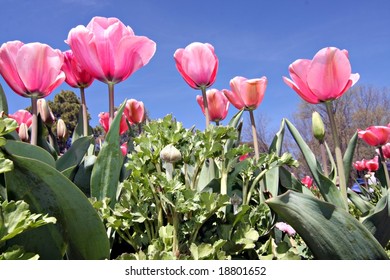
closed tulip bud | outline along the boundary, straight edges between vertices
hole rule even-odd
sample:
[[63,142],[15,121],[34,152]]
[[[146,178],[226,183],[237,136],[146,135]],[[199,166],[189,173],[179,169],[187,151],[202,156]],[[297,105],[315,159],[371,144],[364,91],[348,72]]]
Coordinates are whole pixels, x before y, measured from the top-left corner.
[[318,112],[314,111],[312,115],[312,131],[315,138],[321,143],[323,143],[325,135],[325,129],[324,124],[320,115]]
[[179,150],[176,148],[171,144],[169,144],[161,150],[160,154],[160,158],[164,161],[168,163],[174,163],[180,160],[181,160],[182,156]]
[[59,119],[57,123],[57,137],[61,140],[67,140],[68,136],[68,131],[65,122],[61,119]]
[[28,142],[30,141],[29,138],[28,128],[27,124],[23,123],[22,122],[19,126],[18,133],[20,140],[24,142]]
[[46,100],[41,98],[42,99],[38,99],[37,102],[38,112],[43,122],[47,125],[51,127],[55,122],[55,117],[47,103]]

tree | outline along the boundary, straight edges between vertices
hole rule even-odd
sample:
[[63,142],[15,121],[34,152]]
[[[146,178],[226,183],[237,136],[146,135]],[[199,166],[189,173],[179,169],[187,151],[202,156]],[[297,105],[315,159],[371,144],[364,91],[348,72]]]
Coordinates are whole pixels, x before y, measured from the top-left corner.
[[[48,102],[51,109],[54,115],[57,119],[59,118],[63,119],[67,126],[68,131],[71,136],[77,124],[79,112],[81,106],[81,102],[77,96],[73,91],[69,91],[61,90],[61,92],[55,95],[53,101]],[[88,117],[90,119],[89,114]]]
[[[365,129],[370,126],[375,125],[387,125],[390,121],[390,88],[379,89],[372,86],[366,86],[356,86],[352,88],[340,98],[334,101],[334,107],[336,123],[338,128],[341,148],[344,152],[354,133],[359,129]],[[315,154],[320,156],[320,150],[318,141],[313,137],[312,133],[311,120],[313,111],[319,112],[324,122],[326,129],[326,134],[325,139],[331,151],[334,151],[334,147],[330,129],[329,121],[324,104],[313,105],[302,101],[292,121]],[[358,141],[354,156],[354,161],[364,159],[369,159],[375,156],[375,150],[361,141]],[[301,154],[297,152],[295,155],[301,164],[301,176],[309,174],[308,168],[305,165]]]

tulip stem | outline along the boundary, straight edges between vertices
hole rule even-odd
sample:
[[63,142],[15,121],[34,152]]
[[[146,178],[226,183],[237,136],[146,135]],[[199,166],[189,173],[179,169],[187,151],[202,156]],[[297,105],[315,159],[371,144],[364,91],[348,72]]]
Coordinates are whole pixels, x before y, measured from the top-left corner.
[[31,138],[30,143],[33,145],[37,145],[38,130],[38,126],[37,109],[37,98],[35,97],[31,97],[32,111],[32,119],[31,134]]
[[380,155],[380,159],[383,167],[386,180],[387,188],[388,189],[390,189],[390,180],[388,171],[387,166],[383,152],[382,146],[380,146],[379,149]]
[[253,142],[255,153],[255,157],[256,163],[259,159],[259,149],[258,144],[257,131],[254,117],[253,110],[250,110],[249,113],[250,113],[250,117],[252,129]]
[[324,174],[327,178],[329,175],[327,161],[326,151],[325,148],[325,144],[322,142],[320,142],[320,146],[322,162]]
[[114,84],[112,83],[108,83],[109,91],[109,123],[110,125],[114,118]]
[[82,109],[83,123],[83,136],[88,136],[88,120],[87,109],[85,96],[84,87],[80,87],[80,93],[82,105]]
[[210,123],[209,110],[208,105],[206,91],[206,89],[203,85],[201,88],[203,100],[204,110],[205,115],[206,119],[206,128],[208,128]]
[[341,192],[342,198],[344,201],[345,207],[348,212],[348,207],[347,190],[345,174],[343,159],[341,151],[338,133],[336,124],[334,116],[333,107],[331,102],[325,102],[326,107],[328,116],[329,117],[332,134],[335,148],[335,152],[338,174],[339,181],[339,185]]

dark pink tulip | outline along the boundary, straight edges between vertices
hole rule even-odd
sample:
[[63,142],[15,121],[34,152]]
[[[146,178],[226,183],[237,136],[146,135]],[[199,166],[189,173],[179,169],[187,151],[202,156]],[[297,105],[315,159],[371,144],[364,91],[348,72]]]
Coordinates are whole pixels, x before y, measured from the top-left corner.
[[260,104],[262,102],[267,85],[267,78],[264,76],[260,78],[254,79],[248,79],[243,77],[237,76],[230,81],[231,91],[225,89],[223,91],[225,95],[232,104],[239,110],[245,109],[251,111],[255,110]]
[[218,68],[218,59],[214,51],[214,47],[207,43],[203,43],[195,42],[190,44],[185,48],[177,49],[174,55],[176,66],[183,79],[187,82],[189,86],[195,89],[206,88],[210,87],[215,81]]
[[[99,114],[99,122],[107,134],[108,130],[109,132],[110,126],[109,113],[105,112],[103,112]],[[119,134],[121,135],[125,133],[128,129],[127,122],[126,124],[126,119],[124,114],[122,114],[120,125]],[[116,116],[116,111],[115,114]]]
[[[223,92],[216,89],[210,89],[206,91],[206,93],[209,111],[210,121],[219,122],[225,119],[227,115],[230,103],[223,93]],[[205,113],[203,99],[202,95],[197,95],[196,99],[202,111],[204,115]]]
[[126,142],[124,143],[120,146],[120,147],[122,155],[125,156],[127,155],[128,148],[127,146],[127,142]]
[[386,143],[386,144],[382,146],[382,150],[384,158],[385,158],[389,159],[390,157],[390,143]]
[[85,70],[76,59],[73,54],[74,53],[70,50],[63,52],[64,56],[64,63],[62,69],[65,73],[66,77],[65,82],[72,87],[77,88],[85,88],[89,87],[92,83],[94,79],[90,74],[90,73]]
[[367,169],[366,166],[366,160],[363,159],[362,161],[357,161],[353,163],[354,168],[358,171],[365,171]]
[[289,69],[291,80],[285,77],[283,77],[285,83],[297,92],[303,99],[309,103],[315,104],[336,99],[343,95],[347,90],[357,82],[359,78],[359,74],[352,74],[350,62],[348,56],[348,52],[345,50],[340,50],[334,47],[329,47],[321,49],[312,60],[304,59],[298,59],[289,66]]
[[[22,109],[17,111],[13,114],[9,114],[8,117],[13,119],[17,122],[19,126],[22,124],[26,124],[27,128],[31,126],[32,122],[32,115],[29,111]],[[19,128],[17,128],[17,132],[19,132]]]
[[365,162],[366,168],[368,171],[373,172],[377,171],[379,167],[379,165],[378,156],[376,156],[372,159],[368,160]]
[[376,146],[376,147],[385,145],[386,143],[390,141],[390,127],[386,126],[371,126],[364,130],[358,130],[358,134],[359,138],[363,139],[368,145],[372,146]]
[[65,74],[61,69],[63,62],[63,56],[61,51],[52,49],[50,46],[40,43],[33,43],[25,44],[19,41],[12,41],[3,44],[0,49],[0,73],[13,91],[21,96],[26,97],[42,98],[47,96],[65,80]]
[[147,64],[153,56],[156,50],[156,46],[155,42],[144,36],[136,36],[131,28],[125,25],[117,18],[94,17],[86,27],[81,25],[70,30],[67,41],[77,60],[93,77],[107,84],[116,84],[126,79],[136,71]]
[[301,183],[307,187],[307,188],[311,189],[313,185],[313,179],[309,176],[305,176],[305,177],[301,179]]
[[130,124],[138,124],[143,122],[145,117],[145,111],[144,104],[142,101],[138,101],[134,99],[129,99],[126,103],[124,111],[124,115],[125,115]]

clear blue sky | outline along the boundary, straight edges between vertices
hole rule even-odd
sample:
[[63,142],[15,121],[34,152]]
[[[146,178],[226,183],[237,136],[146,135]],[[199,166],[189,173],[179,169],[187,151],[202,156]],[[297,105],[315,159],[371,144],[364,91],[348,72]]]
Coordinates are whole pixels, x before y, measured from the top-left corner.
[[[213,45],[220,62],[216,83],[212,86],[218,89],[229,88],[229,80],[235,76],[258,78],[264,75],[268,78],[268,85],[263,102],[258,109],[270,120],[271,130],[276,129],[283,117],[290,117],[300,100],[297,94],[282,81],[282,76],[288,75],[288,65],[298,58],[312,58],[317,51],[324,47],[333,46],[349,51],[353,73],[359,73],[361,77],[358,84],[385,87],[390,86],[390,0],[359,1],[329,0],[324,1],[306,0],[256,0],[224,1],[202,0],[191,1],[175,0],[117,0],[113,1],[97,0],[18,0],[2,0],[0,11],[0,44],[8,41],[19,40],[25,43],[41,42],[64,51],[69,47],[64,43],[70,29],[81,24],[86,26],[93,16],[117,17],[137,34],[146,36],[157,42],[157,50],[150,63],[136,72],[129,79],[115,86],[115,106],[127,99],[133,98],[143,101],[152,118],[160,118],[171,113],[187,127],[194,125],[200,129],[204,129],[204,118],[195,98],[200,92],[189,87],[181,77],[176,69],[173,55],[176,49],[183,48],[194,41],[207,42]],[[97,125],[99,112],[108,110],[107,86],[96,80],[86,91],[87,104],[92,118],[91,125]],[[11,113],[30,105],[30,100],[16,95],[0,77],[0,82],[6,92]],[[64,83],[47,98],[52,99],[61,89],[77,91]],[[238,111],[231,105],[228,119]]]

